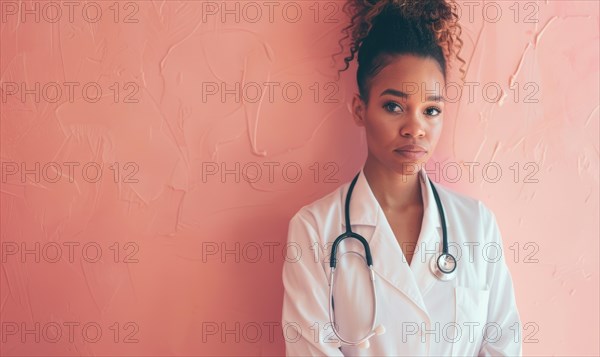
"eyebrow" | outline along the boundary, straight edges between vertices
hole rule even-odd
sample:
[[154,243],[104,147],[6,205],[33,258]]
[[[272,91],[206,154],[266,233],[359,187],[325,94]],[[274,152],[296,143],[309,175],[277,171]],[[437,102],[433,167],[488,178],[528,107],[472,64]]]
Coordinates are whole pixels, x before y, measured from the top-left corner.
[[[389,94],[406,99],[410,96],[407,93],[397,90],[389,88],[385,90],[380,94],[380,97],[384,95]],[[426,98],[427,101],[442,101],[443,97],[440,95],[431,95]]]

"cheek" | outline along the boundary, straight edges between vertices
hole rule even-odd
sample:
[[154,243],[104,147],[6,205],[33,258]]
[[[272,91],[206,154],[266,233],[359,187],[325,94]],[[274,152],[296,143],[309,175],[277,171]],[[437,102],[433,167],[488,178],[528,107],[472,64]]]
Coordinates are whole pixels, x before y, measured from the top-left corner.
[[439,139],[443,130],[443,126],[441,121],[437,123],[430,126],[428,130],[429,132],[428,134],[430,138],[433,142],[437,142]]
[[433,134],[437,134],[441,133],[443,124],[441,123],[444,123],[440,120],[436,120],[429,125],[429,131]]
[[396,128],[391,125],[380,122],[371,123],[367,130],[367,134],[373,142],[371,144],[375,146],[385,146],[387,142],[393,141],[396,136]]
[[381,140],[385,140],[387,138],[394,138],[395,135],[398,128],[396,128],[394,123],[387,118],[382,118],[381,116],[373,115],[371,114],[368,118],[366,126],[367,134],[372,137],[375,137]]

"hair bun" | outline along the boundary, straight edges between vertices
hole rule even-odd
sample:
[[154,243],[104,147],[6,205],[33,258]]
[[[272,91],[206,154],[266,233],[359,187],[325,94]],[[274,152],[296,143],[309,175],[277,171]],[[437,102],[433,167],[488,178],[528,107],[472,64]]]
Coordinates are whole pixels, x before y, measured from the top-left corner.
[[460,71],[464,80],[465,72],[463,68],[466,63],[460,56],[463,43],[460,37],[462,30],[458,20],[457,4],[452,0],[348,0],[343,7],[344,12],[350,17],[350,24],[341,31],[346,35],[338,42],[343,50],[342,40],[350,39],[350,55],[344,58],[345,67],[342,71],[349,67],[349,62],[353,60],[357,51],[380,17],[387,18],[387,15],[404,17],[419,24],[421,28],[425,29],[431,33],[437,43],[442,49],[445,57],[449,59],[452,54],[456,56],[461,65]]

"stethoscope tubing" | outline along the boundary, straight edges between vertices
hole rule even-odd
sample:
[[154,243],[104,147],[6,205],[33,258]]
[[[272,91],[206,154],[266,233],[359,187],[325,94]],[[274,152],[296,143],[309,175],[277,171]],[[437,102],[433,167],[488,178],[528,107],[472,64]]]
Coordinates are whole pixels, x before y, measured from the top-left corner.
[[[350,221],[350,199],[355,185],[361,172],[359,172],[354,178],[351,183],[348,190],[345,201],[345,215],[346,231],[336,238],[332,245],[330,260],[329,299],[329,317],[332,327],[334,333],[341,343],[352,345],[358,345],[366,341],[377,333],[375,330],[377,311],[377,301],[375,287],[375,274],[373,268],[373,261],[369,245],[366,239],[359,234],[352,231]],[[372,289],[371,288],[374,305],[374,311],[372,319],[370,331],[366,336],[357,341],[350,341],[343,338],[340,334],[335,325],[335,318],[333,301],[334,279],[335,272],[337,265],[337,247],[345,238],[354,238],[361,242],[364,248],[366,262],[368,266],[369,270]],[[447,229],[443,207],[438,193],[430,178],[429,180],[440,217],[442,227],[443,241],[442,253],[437,258],[433,257],[431,261],[431,268],[437,278],[441,280],[448,280],[456,268],[456,261],[454,257],[448,253],[448,246]],[[451,259],[454,263],[452,269],[448,271],[444,271],[440,266],[440,261],[442,257]]]
[[[367,265],[372,266],[372,257],[369,245],[365,238],[351,230],[350,217],[350,210],[349,208],[351,195],[360,173],[360,171],[354,178],[351,183],[346,196],[345,205],[345,216],[346,232],[345,232],[334,240],[332,247],[330,262],[330,267],[335,268],[337,264],[337,247],[343,240],[350,237],[355,238],[361,242],[364,248],[367,262]],[[440,217],[442,228],[443,241],[442,254],[447,255],[449,250],[448,245],[447,230],[444,210],[437,190],[430,178],[429,180],[430,186],[432,190]]]

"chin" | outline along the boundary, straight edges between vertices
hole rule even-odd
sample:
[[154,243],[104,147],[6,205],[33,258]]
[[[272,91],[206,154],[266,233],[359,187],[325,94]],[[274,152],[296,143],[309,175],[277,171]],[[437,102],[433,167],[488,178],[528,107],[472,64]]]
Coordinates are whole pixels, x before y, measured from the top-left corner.
[[396,162],[390,167],[394,167],[394,171],[395,171],[400,174],[407,175],[413,175],[418,173],[421,168],[424,164],[424,162],[418,161],[405,161],[400,163]]
[[417,173],[423,167],[430,157],[428,156],[422,159],[416,160],[399,160],[396,158],[393,165],[398,167],[398,172],[403,172],[401,173],[406,174]]

